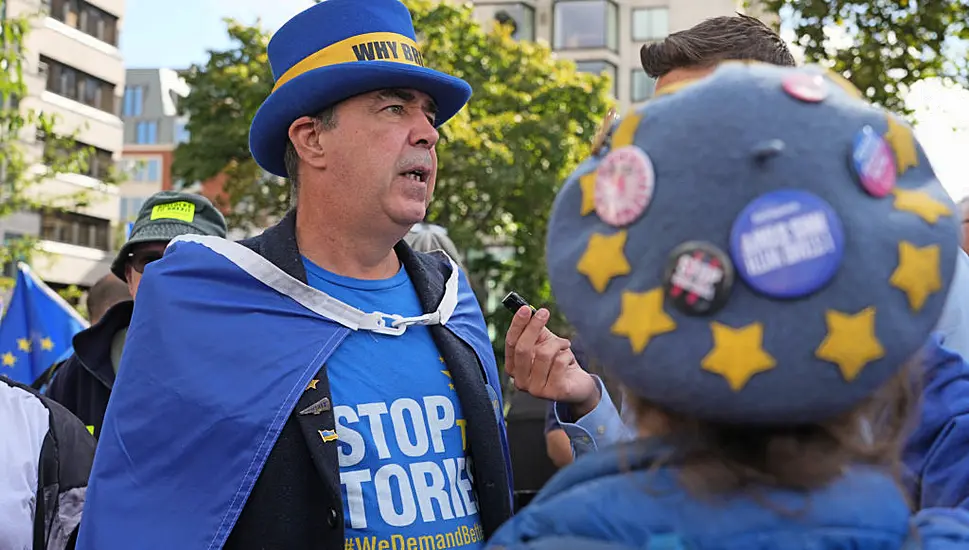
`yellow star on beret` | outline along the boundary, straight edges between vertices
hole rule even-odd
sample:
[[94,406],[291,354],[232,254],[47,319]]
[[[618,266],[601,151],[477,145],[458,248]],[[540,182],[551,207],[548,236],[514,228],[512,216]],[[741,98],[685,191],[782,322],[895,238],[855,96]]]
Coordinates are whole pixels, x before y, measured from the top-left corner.
[[579,179],[582,195],[582,201],[580,211],[581,216],[587,215],[595,210],[595,191],[597,172],[593,171],[580,177]]
[[633,144],[635,133],[643,116],[637,113],[633,113],[622,119],[614,134],[611,144],[611,149],[613,150]]
[[621,313],[611,328],[612,333],[619,336],[624,336],[628,338],[634,353],[638,354],[642,352],[653,337],[676,329],[676,323],[663,309],[664,294],[662,288],[656,288],[649,291],[640,293],[626,291],[622,293],[621,304]]
[[826,73],[829,79],[840,88],[847,93],[852,96],[859,99],[864,99],[865,97],[863,93],[852,83],[839,72],[829,69]]
[[887,114],[888,129],[884,137],[891,147],[894,152],[896,157],[897,173],[901,175],[910,167],[914,167],[918,165],[918,158],[914,136],[910,127],[898,121],[895,116],[891,114]]
[[740,391],[755,374],[773,369],[776,365],[775,359],[762,348],[763,334],[763,324],[758,322],[737,329],[717,322],[710,323],[714,343],[713,348],[701,361],[701,366],[704,370],[721,375],[725,378],[733,391]]
[[827,335],[815,352],[818,358],[838,365],[845,380],[851,382],[867,364],[883,357],[885,352],[875,334],[875,307],[868,307],[853,315],[831,310],[826,311]]
[[664,96],[671,95],[698,82],[701,79],[688,79],[672,83],[657,89],[652,98],[655,99]]
[[895,188],[893,192],[895,199],[893,206],[898,210],[912,213],[917,215],[930,224],[935,224],[941,216],[950,216],[952,213],[949,207],[933,198],[924,191],[917,191]]
[[891,285],[906,293],[911,308],[915,311],[920,311],[928,297],[942,288],[939,265],[940,261],[940,249],[938,245],[932,245],[924,247],[918,247],[909,242],[904,241],[899,244],[899,262],[889,281]]
[[623,230],[611,235],[593,234],[584,253],[577,264],[578,272],[588,277],[593,287],[600,293],[604,292],[610,280],[614,277],[628,274],[631,268],[624,254],[623,250],[627,237],[627,232]]

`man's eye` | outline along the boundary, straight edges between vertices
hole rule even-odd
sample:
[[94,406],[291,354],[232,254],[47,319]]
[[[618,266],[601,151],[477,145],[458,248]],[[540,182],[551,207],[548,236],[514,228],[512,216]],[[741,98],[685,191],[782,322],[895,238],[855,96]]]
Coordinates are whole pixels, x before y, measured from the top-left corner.
[[386,108],[392,112],[399,114],[404,112],[404,106],[400,105],[393,105]]

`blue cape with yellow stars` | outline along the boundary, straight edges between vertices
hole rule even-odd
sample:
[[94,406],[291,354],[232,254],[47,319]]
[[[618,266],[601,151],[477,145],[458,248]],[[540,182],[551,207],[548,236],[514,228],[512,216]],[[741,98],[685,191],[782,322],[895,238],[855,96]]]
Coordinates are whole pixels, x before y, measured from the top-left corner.
[[[255,278],[229,258],[215,251],[207,237],[183,237],[172,242],[163,258],[149,266],[140,285],[118,375],[106,413],[87,494],[84,517],[76,546],[79,550],[178,549],[221,548],[228,537],[284,425],[307,386],[350,331]],[[445,326],[474,349],[484,367],[490,392],[501,404],[497,367],[480,308],[464,276],[458,284],[458,302]],[[226,246],[243,246],[222,240]]]

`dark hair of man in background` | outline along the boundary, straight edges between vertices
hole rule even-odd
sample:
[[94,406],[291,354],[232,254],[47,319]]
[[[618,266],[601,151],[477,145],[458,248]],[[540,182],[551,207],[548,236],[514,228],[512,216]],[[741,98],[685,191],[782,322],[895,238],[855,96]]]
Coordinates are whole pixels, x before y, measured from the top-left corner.
[[123,281],[117,278],[113,273],[109,273],[97,281],[89,290],[86,302],[90,324],[96,324],[107,310],[117,303],[131,299],[127,284]]
[[675,69],[711,67],[724,60],[750,60],[784,66],[795,66],[795,61],[783,39],[768,26],[756,18],[738,13],[734,16],[723,16],[707,19],[691,28],[671,34],[661,41],[644,45],[640,53],[643,68],[650,77],[658,78]]

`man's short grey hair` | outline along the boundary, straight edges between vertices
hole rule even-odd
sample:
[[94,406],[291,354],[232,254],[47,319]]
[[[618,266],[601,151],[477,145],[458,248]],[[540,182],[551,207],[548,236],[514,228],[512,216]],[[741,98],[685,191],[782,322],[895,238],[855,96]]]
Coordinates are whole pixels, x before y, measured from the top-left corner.
[[[295,209],[298,202],[299,178],[299,163],[300,159],[294,145],[291,140],[287,140],[286,148],[284,158],[284,163],[290,185],[290,202],[291,208]],[[322,128],[325,132],[335,129],[337,125],[335,106],[330,106],[312,117]]]

